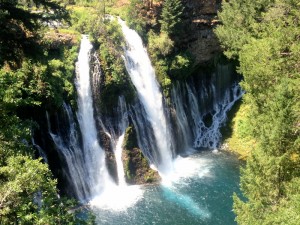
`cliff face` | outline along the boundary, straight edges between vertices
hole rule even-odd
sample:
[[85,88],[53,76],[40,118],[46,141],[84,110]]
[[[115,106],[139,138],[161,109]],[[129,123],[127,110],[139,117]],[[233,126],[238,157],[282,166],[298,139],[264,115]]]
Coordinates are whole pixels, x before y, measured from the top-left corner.
[[221,4],[221,0],[183,0],[185,8],[184,15],[184,20],[185,36],[183,37],[182,44],[185,47],[194,55],[195,65],[203,63],[213,58],[214,54],[221,52],[221,49],[217,38],[213,31],[214,28],[218,22],[217,17],[217,12]]
[[[187,50],[194,55],[195,66],[205,63],[214,57],[216,53],[220,53],[221,51],[220,45],[216,36],[213,31],[218,22],[217,17],[217,13],[221,6],[222,0],[181,0],[184,6],[183,21],[182,32],[180,32],[180,36],[176,41],[178,48],[183,50]],[[159,20],[164,0],[151,1],[143,0],[144,6],[140,12],[151,29],[159,27]],[[128,0],[117,0],[117,7],[127,5],[131,2]],[[151,3],[149,7],[148,3]]]

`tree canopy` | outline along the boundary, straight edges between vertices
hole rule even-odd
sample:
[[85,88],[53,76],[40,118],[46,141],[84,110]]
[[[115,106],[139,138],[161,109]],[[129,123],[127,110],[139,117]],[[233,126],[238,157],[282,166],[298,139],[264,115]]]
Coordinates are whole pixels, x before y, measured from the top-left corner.
[[237,215],[238,224],[297,224],[299,208],[299,203],[295,203],[299,197],[300,159],[300,106],[299,102],[300,86],[300,5],[298,0],[257,0],[253,1],[247,0],[234,0],[227,2],[223,2],[222,12],[218,15],[223,23],[215,30],[225,50],[227,57],[239,59],[239,72],[245,77],[241,85],[245,90],[244,103],[250,107],[247,124],[249,135],[257,141],[252,150],[252,155],[247,161],[246,167],[242,169],[241,188],[246,200],[235,196],[234,210]]
[[0,5],[0,67],[6,61],[11,64],[16,63],[20,64],[21,60],[24,55],[31,55],[34,50],[41,34],[41,28],[44,26],[49,26],[51,22],[58,22],[68,18],[68,13],[65,7],[61,6],[58,1],[46,0],[35,0],[31,1],[27,0],[22,1],[20,0],[1,0]]
[[90,219],[82,220],[74,213],[69,212],[78,203],[74,200],[66,199],[58,195],[57,182],[53,177],[48,165],[42,162],[40,158],[36,159],[36,153],[31,142],[33,135],[33,130],[38,126],[34,117],[38,117],[41,110],[58,108],[62,103],[64,99],[74,97],[73,77],[74,69],[74,62],[77,56],[77,46],[69,45],[63,45],[51,47],[53,41],[43,37],[44,31],[49,31],[50,23],[58,24],[68,18],[68,13],[65,8],[60,5],[58,1],[46,0],[0,0],[0,224],[91,224]]
[[165,32],[169,35],[174,35],[179,33],[180,26],[182,21],[181,17],[183,12],[183,8],[184,8],[181,0],[164,0],[163,5],[160,22],[161,24],[161,32]]

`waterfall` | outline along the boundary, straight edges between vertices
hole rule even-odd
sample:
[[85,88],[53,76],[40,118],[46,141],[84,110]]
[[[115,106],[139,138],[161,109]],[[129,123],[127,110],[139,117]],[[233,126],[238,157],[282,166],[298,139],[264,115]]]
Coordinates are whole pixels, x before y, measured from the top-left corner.
[[129,124],[128,118],[128,114],[125,99],[123,96],[120,96],[118,102],[118,106],[115,111],[116,115],[112,118],[99,119],[99,120],[101,127],[108,137],[110,138],[111,142],[112,149],[113,149],[116,161],[117,173],[119,186],[126,186],[125,174],[124,169],[122,157],[123,148],[123,144],[126,130]]
[[119,127],[120,135],[117,140],[116,143],[115,151],[115,155],[117,167],[118,176],[119,182],[119,186],[126,186],[125,175],[122,157],[123,145],[125,135],[126,127],[127,129],[129,123],[128,120],[127,110],[124,97],[120,97],[119,100],[118,110],[119,120]]
[[174,109],[176,113],[176,121],[178,129],[179,137],[178,139],[182,140],[185,147],[191,146],[195,148],[199,148],[218,149],[221,139],[221,134],[220,129],[226,121],[228,112],[232,107],[236,101],[242,97],[243,93],[240,87],[228,72],[226,72],[226,66],[217,66],[217,72],[208,77],[202,77],[201,83],[196,85],[192,82],[183,83],[174,85],[171,96]]
[[64,104],[64,111],[67,116],[67,121],[69,128],[64,136],[59,130],[55,135],[51,130],[50,122],[48,122],[48,126],[49,132],[63,161],[66,163],[66,173],[70,183],[74,190],[76,196],[80,201],[84,202],[102,193],[107,185],[111,183],[111,181],[105,163],[105,153],[100,146],[98,142],[95,122],[93,112],[93,105],[90,80],[90,69],[89,65],[90,59],[90,53],[92,46],[87,37],[83,35],[78,58],[76,76],[76,84],[78,96],[77,102],[78,106],[77,117],[81,133],[82,145],[80,144],[79,137],[77,133],[76,125],[72,111],[70,107]]
[[105,153],[100,146],[97,139],[97,135],[95,122],[93,112],[94,111],[92,99],[90,76],[89,56],[92,46],[87,37],[88,36],[83,36],[81,43],[77,66],[77,82],[76,82],[78,97],[77,104],[78,102],[78,110],[77,115],[80,128],[82,136],[83,144],[83,156],[87,165],[87,170],[85,176],[87,182],[91,190],[91,196],[99,195],[103,190],[105,186],[105,182],[109,180],[109,177],[105,162]]
[[[222,137],[220,130],[221,126],[225,123],[227,118],[227,114],[236,101],[242,97],[242,90],[241,92],[240,87],[237,83],[225,92],[223,100],[215,104],[211,113],[211,124],[207,125],[204,120],[206,115],[198,115],[202,118],[198,122],[196,128],[196,137],[194,143],[194,147],[203,147],[213,149],[217,149]],[[189,95],[193,95],[192,91]]]
[[[152,157],[151,161],[157,168],[161,175],[165,175],[171,172],[173,167],[172,162],[173,156],[171,142],[171,137],[165,114],[164,110],[162,94],[158,83],[156,79],[154,70],[152,66],[146,50],[143,45],[142,40],[136,32],[126,26],[125,22],[119,19],[119,22],[122,27],[123,34],[127,43],[125,51],[125,66],[136,89],[140,100],[145,111],[147,119],[151,125],[157,149],[152,149]],[[150,155],[145,149],[142,149],[145,155]]]
[[192,130],[191,130],[189,118],[186,112],[190,108],[186,108],[186,104],[184,104],[185,102],[183,98],[184,94],[182,89],[181,89],[179,84],[176,85],[171,91],[172,101],[175,111],[174,109],[175,114],[177,129],[177,136],[180,137],[178,140],[182,140],[178,143],[179,147],[178,148],[179,152],[189,152],[190,146],[191,148],[192,136]]
[[[60,158],[64,165],[63,170],[65,176],[73,190],[74,194],[76,198],[83,202],[89,197],[90,193],[89,187],[86,183],[84,176],[87,170],[85,162],[83,157],[83,153],[79,143],[77,130],[76,125],[74,120],[74,116],[71,109],[68,105],[64,103],[63,106],[63,116],[66,117],[66,123],[69,125],[63,129],[58,129],[55,134],[51,128],[51,124],[49,118],[48,113],[46,114],[48,123],[48,131],[54,143]],[[64,129],[66,134],[64,136]]]

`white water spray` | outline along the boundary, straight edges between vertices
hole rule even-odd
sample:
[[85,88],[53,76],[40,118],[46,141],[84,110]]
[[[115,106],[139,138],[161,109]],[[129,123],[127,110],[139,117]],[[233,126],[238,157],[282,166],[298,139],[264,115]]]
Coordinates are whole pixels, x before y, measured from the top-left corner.
[[98,142],[97,138],[97,134],[95,122],[93,112],[93,106],[91,89],[90,76],[90,65],[89,67],[90,59],[89,57],[92,46],[87,36],[83,36],[81,43],[77,66],[77,79],[78,105],[78,109],[77,116],[81,131],[83,142],[83,156],[87,165],[87,170],[85,175],[83,175],[85,178],[91,191],[91,196],[99,195],[104,189],[108,182],[111,183],[110,179],[105,163],[105,154]]
[[162,176],[167,175],[173,171],[170,134],[165,115],[164,110],[162,96],[158,83],[156,80],[154,70],[152,66],[146,50],[143,45],[142,41],[138,34],[133,30],[126,26],[125,22],[119,19],[119,22],[122,27],[122,30],[127,43],[127,46],[125,52],[125,65],[132,81],[137,90],[139,98],[143,105],[147,114],[147,118],[151,124],[158,149],[153,152],[154,163]]
[[122,159],[123,145],[126,129],[128,127],[129,123],[128,118],[128,114],[125,99],[122,95],[120,98],[119,96],[118,106],[115,111],[116,111],[116,115],[114,117],[110,118],[105,118],[105,124],[104,124],[102,119],[99,119],[100,124],[102,128],[106,135],[110,138],[111,144],[111,146],[114,152],[116,163],[118,178],[118,183],[119,187],[123,186],[127,186],[125,178],[125,175],[123,161]]
[[48,129],[53,141],[54,142],[62,160],[66,165],[64,169],[65,174],[71,185],[75,195],[81,202],[85,202],[100,194],[104,191],[106,186],[112,183],[105,164],[105,154],[98,142],[96,127],[94,119],[90,79],[90,69],[89,65],[90,61],[90,53],[92,46],[86,35],[82,37],[78,61],[76,64],[76,84],[78,96],[78,109],[77,116],[80,128],[82,140],[82,146],[80,145],[79,136],[77,133],[76,125],[72,111],[70,107],[64,104],[64,113],[67,127],[63,128],[67,132],[62,132],[58,129],[57,133],[52,132],[49,119],[48,117]]

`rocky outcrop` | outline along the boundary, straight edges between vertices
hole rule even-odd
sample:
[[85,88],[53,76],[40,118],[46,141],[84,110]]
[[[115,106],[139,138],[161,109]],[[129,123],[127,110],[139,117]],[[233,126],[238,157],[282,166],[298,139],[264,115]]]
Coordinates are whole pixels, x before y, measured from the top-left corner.
[[98,137],[100,137],[100,142],[102,145],[103,150],[104,148],[105,154],[105,161],[106,163],[107,169],[113,180],[117,183],[118,181],[118,177],[116,161],[115,156],[111,143],[111,139],[101,128],[98,133]]
[[129,126],[126,130],[124,141],[124,149],[123,153],[122,158],[124,165],[126,183],[131,184],[141,184],[158,182],[161,179],[157,171],[151,169],[148,162],[144,156],[142,152],[137,146],[136,134],[133,127]]
[[58,49],[63,46],[66,47],[71,47],[75,45],[78,45],[79,43],[78,35],[73,34],[69,33],[62,33],[57,30],[52,30],[44,35],[44,43],[49,46],[47,47],[50,49]]
[[183,0],[185,8],[184,15],[184,35],[180,44],[187,49],[192,53],[194,57],[194,62],[196,66],[210,60],[217,54],[221,52],[220,45],[216,36],[213,31],[213,30],[218,22],[217,17],[217,12],[220,7],[221,0]]

